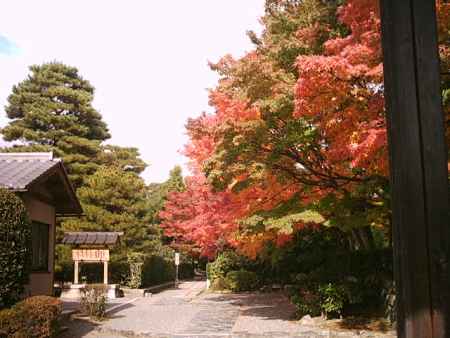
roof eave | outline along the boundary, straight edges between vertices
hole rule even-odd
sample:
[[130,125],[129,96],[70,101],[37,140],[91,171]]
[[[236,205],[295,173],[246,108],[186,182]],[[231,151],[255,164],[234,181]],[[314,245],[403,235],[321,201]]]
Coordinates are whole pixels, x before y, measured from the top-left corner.
[[66,170],[61,160],[58,160],[55,165],[48,169],[44,174],[27,184],[25,188],[20,191],[24,192],[29,191],[32,186],[46,180],[49,176],[58,171],[61,175],[65,188],[71,202],[72,206],[67,208],[63,211],[59,210],[55,210],[58,217],[78,217],[83,214],[83,210],[81,205],[77,197],[74,189],[70,181]]
[[[81,216],[83,215],[83,209],[74,189],[68,177],[68,174],[62,162],[60,160],[59,165],[63,173],[63,176],[70,195],[72,200],[76,204],[76,208],[75,209],[72,213],[72,215],[76,215]],[[67,212],[65,215],[69,215]]]

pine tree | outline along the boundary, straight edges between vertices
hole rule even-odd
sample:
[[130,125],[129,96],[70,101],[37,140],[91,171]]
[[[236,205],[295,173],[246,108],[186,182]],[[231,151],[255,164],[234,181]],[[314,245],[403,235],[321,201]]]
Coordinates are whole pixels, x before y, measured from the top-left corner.
[[128,147],[122,147],[114,145],[102,145],[102,150],[98,155],[96,161],[99,164],[103,166],[112,167],[126,171],[135,172],[133,173],[139,174],[143,172],[148,165],[140,158],[140,154],[138,148]]
[[[143,251],[145,246],[156,232],[150,226],[147,207],[145,182],[135,172],[129,172],[113,167],[100,167],[96,172],[87,179],[85,185],[78,190],[78,195],[83,207],[84,213],[83,217],[66,220],[63,225],[65,231],[123,231],[124,235],[121,240],[122,250]],[[120,252],[125,255],[125,251],[120,250],[115,251]]]
[[98,111],[93,108],[92,103],[94,95],[94,88],[89,82],[81,77],[77,69],[58,62],[52,62],[30,67],[31,74],[25,80],[14,86],[5,109],[7,116],[11,121],[0,131],[6,141],[20,141],[12,151],[53,151],[57,157],[63,158],[72,181],[77,189],[82,183],[84,178],[96,171],[97,166],[93,159],[97,157],[101,150],[100,143],[110,137],[107,126]]

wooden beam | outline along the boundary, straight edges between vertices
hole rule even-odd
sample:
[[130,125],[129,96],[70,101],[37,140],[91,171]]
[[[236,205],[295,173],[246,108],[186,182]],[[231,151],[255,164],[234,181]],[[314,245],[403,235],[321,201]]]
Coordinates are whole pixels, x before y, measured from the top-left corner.
[[450,337],[449,306],[450,301],[449,294],[450,282],[448,273],[449,251],[449,209],[447,155],[447,148],[444,133],[444,119],[441,100],[435,5],[434,1],[412,0],[381,0],[385,87],[390,157],[394,239],[394,260],[397,291],[398,337]]
[[74,261],[74,283],[75,285],[79,284],[79,261]]
[[103,263],[104,267],[104,284],[108,285],[108,261],[104,261]]

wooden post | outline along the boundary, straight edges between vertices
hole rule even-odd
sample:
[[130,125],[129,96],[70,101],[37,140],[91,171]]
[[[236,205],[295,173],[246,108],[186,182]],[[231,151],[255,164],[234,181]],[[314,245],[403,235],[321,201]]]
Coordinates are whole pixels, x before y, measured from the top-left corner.
[[108,261],[107,261],[102,262],[104,263],[104,284],[108,285]]
[[75,260],[74,265],[74,284],[79,284],[79,261],[77,260]]
[[444,119],[441,100],[439,60],[438,56],[435,1],[429,0],[381,0],[385,87],[390,157],[393,217],[395,275],[397,292],[398,337],[450,337],[450,302],[449,293],[450,283],[448,271],[449,253],[449,203],[448,188],[447,149],[444,134]]

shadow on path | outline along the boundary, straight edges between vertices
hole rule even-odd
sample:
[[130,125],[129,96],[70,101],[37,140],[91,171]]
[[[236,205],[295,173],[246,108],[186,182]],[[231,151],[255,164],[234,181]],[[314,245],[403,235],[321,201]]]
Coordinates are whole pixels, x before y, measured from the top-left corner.
[[260,319],[273,320],[291,320],[295,319],[295,313],[296,309],[294,305],[292,305],[284,294],[279,292],[272,293],[253,293],[231,294],[210,294],[202,298],[201,303],[207,303],[228,304],[240,308],[240,315],[250,317],[260,317]]
[[86,336],[90,333],[94,331],[98,328],[100,324],[97,324],[84,319],[72,319],[63,322],[63,326],[66,328],[57,338],[81,338]]

